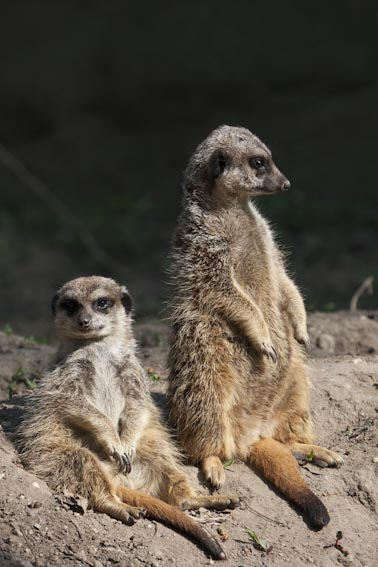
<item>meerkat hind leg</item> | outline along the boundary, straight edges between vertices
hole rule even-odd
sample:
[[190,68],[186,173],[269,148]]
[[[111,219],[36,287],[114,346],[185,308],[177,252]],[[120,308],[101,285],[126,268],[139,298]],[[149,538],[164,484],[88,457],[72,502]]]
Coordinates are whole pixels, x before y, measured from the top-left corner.
[[218,456],[209,456],[202,460],[201,465],[201,469],[204,475],[206,480],[213,486],[218,489],[225,481],[225,471],[222,463]]
[[59,453],[61,468],[71,472],[70,476],[68,476],[65,483],[71,490],[85,495],[88,499],[90,507],[96,512],[105,513],[114,518],[123,522],[128,525],[134,524],[134,520],[144,517],[146,513],[145,508],[131,506],[126,503],[123,503],[117,495],[117,488],[111,476],[104,467],[95,455],[85,448],[81,448],[73,450],[63,450]]
[[300,461],[307,461],[321,467],[338,467],[343,464],[343,460],[341,456],[334,452],[320,446],[297,442],[290,445],[290,448],[294,457]]

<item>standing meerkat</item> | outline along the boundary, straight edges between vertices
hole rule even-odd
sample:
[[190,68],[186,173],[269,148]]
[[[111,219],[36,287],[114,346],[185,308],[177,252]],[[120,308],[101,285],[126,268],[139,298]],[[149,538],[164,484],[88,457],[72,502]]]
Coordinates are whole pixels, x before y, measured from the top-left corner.
[[53,308],[56,330],[60,340],[59,365],[45,377],[38,389],[28,399],[26,417],[19,429],[19,444],[22,460],[29,470],[46,481],[53,490],[60,491],[67,489],[86,497],[90,507],[128,524],[145,515],[168,524],[195,539],[217,559],[225,559],[224,551],[212,536],[181,510],[203,507],[220,510],[236,506],[239,500],[233,496],[200,496],[196,494],[187,476],[180,467],[178,452],[159,420],[159,413],[150,396],[146,376],[136,356],[136,346],[131,326],[131,300],[126,288],[107,278],[94,276],[75,279],[65,284],[53,298]]
[[206,479],[217,488],[225,481],[224,460],[239,458],[255,468],[290,500],[300,508],[313,526],[319,528],[330,522],[327,510],[302,479],[294,456],[301,459],[311,456],[312,462],[322,465],[339,466],[343,460],[336,454],[314,444],[309,409],[309,383],[302,345],[308,346],[305,308],[299,291],[286,272],[282,256],[275,243],[268,224],[252,203],[253,197],[287,190],[291,185],[274,163],[269,149],[246,128],[222,126],[215,130],[195,151],[184,174],[182,210],[172,244],[170,273],[173,292],[170,316],[173,330],[168,397],[172,424],[176,427],[179,442],[193,462],[199,463]]

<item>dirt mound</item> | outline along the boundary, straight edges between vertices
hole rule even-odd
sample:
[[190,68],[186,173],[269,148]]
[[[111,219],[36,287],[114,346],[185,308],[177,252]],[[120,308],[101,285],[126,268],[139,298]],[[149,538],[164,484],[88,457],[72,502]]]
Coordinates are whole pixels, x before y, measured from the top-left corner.
[[[378,503],[377,475],[378,471],[378,392],[377,319],[364,314],[335,313],[310,315],[309,324],[315,358],[311,363],[313,416],[320,443],[340,453],[345,462],[341,469],[320,469],[308,463],[302,468],[302,473],[311,487],[323,500],[331,515],[331,523],[320,532],[311,531],[297,512],[262,480],[241,463],[233,463],[228,468],[225,491],[236,492],[243,497],[242,507],[229,513],[217,513],[200,510],[195,517],[222,540],[228,559],[224,564],[232,566],[302,566],[308,564],[324,567],[333,567],[338,564],[372,567],[378,564],[378,552],[376,546]],[[0,566],[71,566],[75,565],[141,567],[208,565],[213,562],[191,542],[162,525],[146,520],[140,520],[131,528],[106,516],[86,510],[85,502],[78,501],[71,495],[54,495],[44,483],[23,469],[11,442],[15,426],[20,418],[27,384],[16,385],[17,375],[12,390],[24,394],[8,400],[8,387],[14,374],[28,377],[32,381],[48,363],[54,348],[19,337],[0,335],[0,421]],[[146,322],[137,326],[141,357],[149,372],[153,396],[159,405],[164,406],[166,381],[167,326],[153,322]],[[247,527],[273,547],[269,553],[257,548],[248,534]],[[207,493],[207,487],[202,485],[196,468],[188,466],[187,470],[200,492]],[[325,334],[334,337],[334,355],[319,346]],[[338,532],[343,536],[335,546]]]
[[378,312],[374,311],[368,312],[361,312],[339,311],[341,312],[329,313],[316,312],[309,315],[308,321],[308,325],[311,342],[311,356],[328,356],[331,354],[354,354],[358,355],[378,353]]

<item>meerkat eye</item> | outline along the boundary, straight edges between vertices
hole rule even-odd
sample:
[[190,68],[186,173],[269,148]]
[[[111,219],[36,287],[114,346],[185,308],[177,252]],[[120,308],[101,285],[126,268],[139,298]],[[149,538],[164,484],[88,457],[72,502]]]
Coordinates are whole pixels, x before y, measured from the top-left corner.
[[115,302],[107,298],[100,298],[94,302],[94,308],[101,311],[105,310],[113,306]]
[[60,306],[68,315],[72,315],[79,310],[80,306],[80,305],[76,300],[67,298],[67,299],[62,300]]
[[266,170],[266,163],[264,159],[262,158],[252,158],[249,160],[249,164],[251,168],[256,170],[258,171],[262,171]]

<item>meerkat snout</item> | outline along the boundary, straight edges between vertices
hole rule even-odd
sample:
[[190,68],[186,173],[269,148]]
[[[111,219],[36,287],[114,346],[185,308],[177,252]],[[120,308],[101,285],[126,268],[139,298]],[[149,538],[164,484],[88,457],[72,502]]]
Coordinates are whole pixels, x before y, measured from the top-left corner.
[[92,320],[88,312],[84,309],[81,312],[80,316],[79,314],[79,325],[84,329],[88,328],[91,326]]

